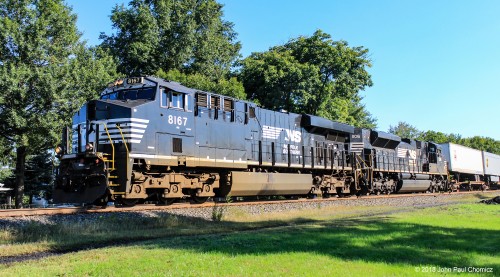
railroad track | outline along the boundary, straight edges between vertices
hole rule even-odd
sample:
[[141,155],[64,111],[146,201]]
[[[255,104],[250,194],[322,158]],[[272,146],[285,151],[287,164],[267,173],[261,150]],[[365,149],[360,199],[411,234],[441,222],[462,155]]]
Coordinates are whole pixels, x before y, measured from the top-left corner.
[[[202,204],[178,203],[167,206],[162,206],[151,204],[145,204],[132,207],[122,207],[108,206],[107,208],[97,207],[74,207],[54,208],[8,209],[0,210],[0,218],[15,217],[37,216],[44,215],[65,215],[70,214],[93,213],[127,212],[142,211],[184,209],[188,208],[192,209],[212,207],[216,205],[221,206],[235,206],[277,204],[287,203],[310,202],[339,201],[362,201],[365,199],[390,198],[417,197],[430,197],[449,193],[417,193],[415,194],[402,194],[380,195],[375,195],[356,197],[352,197],[338,198],[334,197],[330,198],[324,198],[308,199],[302,198],[291,200],[255,200],[251,201],[226,203],[222,202],[209,202]],[[489,193],[499,192],[496,190],[490,190],[488,191],[476,191],[454,192],[451,194],[466,194]]]

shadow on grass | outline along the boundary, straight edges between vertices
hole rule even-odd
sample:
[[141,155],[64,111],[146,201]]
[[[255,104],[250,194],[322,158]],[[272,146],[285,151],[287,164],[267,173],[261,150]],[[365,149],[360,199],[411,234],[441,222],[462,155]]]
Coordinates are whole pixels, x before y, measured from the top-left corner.
[[[345,260],[361,260],[367,262],[380,262],[390,264],[403,264],[416,265],[429,264],[448,267],[478,266],[471,253],[498,256],[498,246],[500,242],[500,235],[491,230],[434,227],[421,224],[413,224],[397,223],[382,219],[350,219],[346,220],[338,220],[328,223],[321,223],[317,222],[312,225],[299,226],[236,234],[201,236],[194,239],[187,239],[183,238],[162,240],[146,243],[145,248],[187,249],[204,253],[210,252],[223,253],[231,255],[259,255],[304,252],[311,252],[317,254],[326,255]],[[487,265],[495,267],[495,273],[500,269],[500,263]]]
[[[437,265],[443,267],[486,266],[476,264],[475,254],[493,256],[499,254],[500,236],[499,231],[471,228],[455,228],[435,227],[424,224],[394,222],[391,218],[370,217],[361,219],[338,219],[326,221],[317,221],[305,218],[248,223],[232,222],[215,222],[199,218],[168,214],[160,212],[149,212],[145,214],[116,213],[84,218],[75,225],[71,219],[66,224],[59,216],[48,217],[46,222],[15,228],[13,242],[33,242],[45,240],[51,243],[53,252],[64,253],[68,251],[102,248],[114,245],[139,245],[145,249],[158,248],[188,250],[205,253],[224,253],[230,255],[260,255],[290,253],[311,253],[330,256],[339,259],[392,264],[425,265]],[[500,271],[500,264],[486,264],[495,268],[494,272]]]
[[480,199],[481,200],[494,198],[496,196],[492,196],[487,194],[476,193],[472,195],[477,199]]

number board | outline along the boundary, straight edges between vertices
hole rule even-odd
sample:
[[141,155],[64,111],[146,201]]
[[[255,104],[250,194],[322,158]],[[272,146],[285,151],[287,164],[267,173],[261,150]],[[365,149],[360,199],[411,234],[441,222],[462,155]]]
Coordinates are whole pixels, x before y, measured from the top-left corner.
[[133,77],[131,78],[127,78],[126,80],[126,84],[131,85],[138,84],[142,84],[143,82],[143,77]]

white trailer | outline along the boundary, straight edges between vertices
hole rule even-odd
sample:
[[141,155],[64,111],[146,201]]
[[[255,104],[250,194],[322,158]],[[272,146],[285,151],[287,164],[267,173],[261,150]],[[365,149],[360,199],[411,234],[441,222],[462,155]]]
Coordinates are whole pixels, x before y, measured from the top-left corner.
[[448,160],[448,167],[449,171],[454,172],[476,175],[484,175],[483,158],[482,151],[459,145],[451,143],[444,143],[446,144],[441,144],[444,157]]
[[483,156],[484,173],[487,175],[500,176],[500,155],[498,155],[484,151],[482,152]]
[[453,190],[457,190],[460,188],[469,190],[482,188],[483,189],[487,188],[485,181],[483,162],[483,156],[482,151],[451,143],[447,143],[441,144],[443,155],[448,162],[448,170],[450,171],[452,178],[450,186]]
[[500,155],[495,154],[484,151],[482,151],[483,157],[483,162],[484,174],[486,175],[490,182],[499,182],[500,176]]

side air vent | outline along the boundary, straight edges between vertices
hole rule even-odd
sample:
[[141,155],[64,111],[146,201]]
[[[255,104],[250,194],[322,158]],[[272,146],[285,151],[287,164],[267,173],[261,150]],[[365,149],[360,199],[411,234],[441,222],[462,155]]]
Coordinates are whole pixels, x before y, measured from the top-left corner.
[[211,101],[210,108],[214,109],[218,109],[220,106],[220,98],[221,97],[212,95],[211,97]]
[[229,99],[224,99],[224,111],[229,112],[231,112],[233,110],[234,106],[233,107],[234,103],[233,100]]
[[203,93],[197,93],[196,96],[196,102],[197,106],[203,107],[207,107],[207,94]]
[[178,138],[172,138],[172,146],[173,152],[180,153],[182,153],[182,139]]
[[195,95],[195,106],[194,110],[195,116],[198,116],[199,114],[199,108],[202,107],[207,107],[208,105],[207,101],[208,97],[206,93],[197,92]]
[[225,113],[230,113],[230,121],[233,122],[235,121],[234,100],[226,98],[224,98],[223,105],[223,109]]

